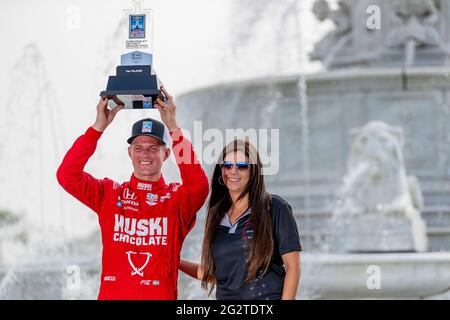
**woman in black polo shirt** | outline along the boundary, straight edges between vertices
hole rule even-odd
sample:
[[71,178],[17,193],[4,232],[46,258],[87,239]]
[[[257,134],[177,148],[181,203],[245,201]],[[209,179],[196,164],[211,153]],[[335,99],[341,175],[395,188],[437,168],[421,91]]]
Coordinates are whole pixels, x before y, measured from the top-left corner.
[[202,281],[202,288],[209,289],[210,294],[216,286],[216,299],[248,299],[295,299],[300,279],[300,256],[301,246],[296,223],[290,205],[279,196],[271,195],[266,192],[260,157],[255,147],[247,141],[236,140],[225,147],[215,168],[211,182],[211,194],[209,200],[207,218],[203,243],[201,265],[181,259],[179,268],[187,274]]

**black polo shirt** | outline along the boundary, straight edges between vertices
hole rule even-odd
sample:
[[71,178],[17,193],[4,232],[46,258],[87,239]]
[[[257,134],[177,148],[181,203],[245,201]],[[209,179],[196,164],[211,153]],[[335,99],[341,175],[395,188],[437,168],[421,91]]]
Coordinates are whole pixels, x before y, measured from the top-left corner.
[[289,252],[302,250],[296,222],[290,205],[279,196],[272,195],[271,208],[273,235],[275,242],[274,252],[270,266],[265,275],[260,270],[258,277],[250,282],[244,282],[247,275],[247,258],[253,233],[253,227],[251,221],[251,208],[245,213],[231,226],[226,212],[215,236],[212,245],[212,254],[214,261],[216,282],[216,299],[221,300],[231,299],[236,300],[272,300],[281,299],[282,295],[285,273],[281,256]]

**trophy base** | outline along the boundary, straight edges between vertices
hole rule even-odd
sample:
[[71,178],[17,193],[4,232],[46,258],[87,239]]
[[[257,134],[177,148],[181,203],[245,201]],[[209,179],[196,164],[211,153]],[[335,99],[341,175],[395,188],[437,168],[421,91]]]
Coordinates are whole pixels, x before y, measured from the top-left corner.
[[114,94],[107,91],[103,91],[100,95],[109,99],[108,104],[109,109],[113,109],[119,105],[123,105],[127,109],[149,109],[154,108],[153,104],[159,95],[132,94]]
[[151,72],[151,66],[147,65],[143,66],[117,66],[117,76],[110,76],[108,80],[107,90],[101,92],[100,96],[109,98],[108,106],[112,109],[120,105],[124,105],[125,109],[149,109],[154,108],[154,103],[159,96],[164,101],[164,97],[160,89],[161,83],[157,76]]

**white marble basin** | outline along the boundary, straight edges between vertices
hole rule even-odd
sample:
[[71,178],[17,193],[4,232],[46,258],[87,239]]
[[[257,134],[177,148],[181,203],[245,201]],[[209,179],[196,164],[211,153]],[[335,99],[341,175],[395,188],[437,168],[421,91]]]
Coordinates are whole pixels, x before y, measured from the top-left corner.
[[303,253],[302,258],[302,277],[299,298],[327,299],[417,299],[430,297],[450,292],[450,252],[435,252],[431,253],[393,253],[371,254],[341,254]]

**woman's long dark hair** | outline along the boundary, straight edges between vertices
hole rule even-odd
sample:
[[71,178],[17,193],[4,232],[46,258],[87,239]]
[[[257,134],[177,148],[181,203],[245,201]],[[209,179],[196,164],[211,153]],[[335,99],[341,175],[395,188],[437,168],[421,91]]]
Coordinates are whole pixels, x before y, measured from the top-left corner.
[[250,175],[248,184],[238,199],[242,199],[248,194],[250,208],[252,212],[251,216],[251,220],[254,230],[251,242],[247,265],[248,273],[246,281],[250,281],[256,278],[261,270],[265,273],[269,267],[273,252],[274,247],[272,231],[272,223],[269,208],[270,197],[266,192],[260,157],[255,147],[247,140],[234,140],[224,148],[215,167],[211,182],[211,193],[209,198],[206,223],[202,248],[202,256],[201,261],[204,271],[201,287],[206,290],[210,284],[211,286],[209,293],[214,289],[216,281],[214,273],[215,267],[212,255],[212,243],[217,230],[224,215],[232,207],[232,201],[228,189],[221,180],[222,174],[220,164],[230,152],[242,152],[250,164]]

